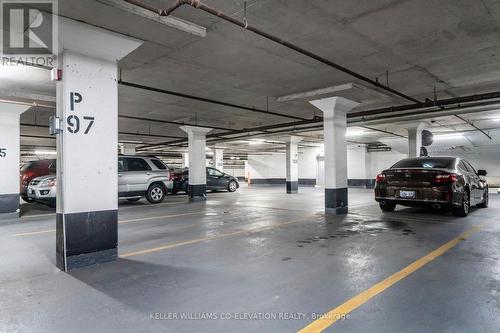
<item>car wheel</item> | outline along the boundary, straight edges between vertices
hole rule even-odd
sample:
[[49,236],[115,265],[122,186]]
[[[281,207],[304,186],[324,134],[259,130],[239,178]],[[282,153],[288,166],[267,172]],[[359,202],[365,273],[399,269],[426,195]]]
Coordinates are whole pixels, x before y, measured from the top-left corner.
[[142,198],[130,198],[128,199],[127,200],[127,201],[132,202],[136,202],[140,200]]
[[465,217],[468,215],[470,208],[470,200],[468,191],[464,191],[462,199],[461,206],[453,208],[453,215],[460,217]]
[[228,191],[230,192],[234,192],[236,191],[238,187],[236,182],[234,181],[230,181],[228,184]]
[[394,211],[396,207],[396,203],[385,201],[387,202],[380,202],[379,205],[382,211],[387,212],[392,212]]
[[487,208],[489,204],[489,195],[488,188],[486,188],[483,197],[483,202],[477,205],[477,207],[482,208]]
[[163,186],[159,184],[153,184],[148,189],[146,197],[148,201],[152,204],[156,204],[161,203],[164,199],[165,195],[165,191]]

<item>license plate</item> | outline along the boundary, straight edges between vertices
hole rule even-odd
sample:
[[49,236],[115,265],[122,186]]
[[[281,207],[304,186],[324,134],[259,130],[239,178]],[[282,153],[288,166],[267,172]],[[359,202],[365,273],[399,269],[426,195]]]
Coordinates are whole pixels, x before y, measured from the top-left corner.
[[416,192],[414,191],[400,191],[399,196],[400,194],[400,198],[410,199],[414,199],[416,196]]

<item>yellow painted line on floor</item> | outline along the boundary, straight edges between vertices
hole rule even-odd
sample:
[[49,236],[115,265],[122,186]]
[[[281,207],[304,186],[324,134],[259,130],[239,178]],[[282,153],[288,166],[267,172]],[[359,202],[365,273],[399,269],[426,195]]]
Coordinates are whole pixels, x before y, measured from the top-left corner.
[[21,233],[13,234],[13,236],[18,237],[23,236],[27,236],[40,234],[56,232],[56,229],[49,229],[51,230],[46,230],[30,232]]
[[434,260],[472,235],[484,228],[488,224],[495,220],[490,220],[487,222],[483,223],[464,232],[458,236],[397,272],[347,301],[339,306],[325,313],[321,318],[314,321],[297,333],[318,333],[323,331],[332,325],[337,321],[367,302],[374,297],[403,279],[407,277],[430,262]]
[[118,256],[123,258],[141,255],[154,253],[182,246],[194,244],[212,240],[216,240],[239,235],[258,232],[275,229],[284,226],[297,223],[304,221],[309,218],[314,217],[314,215],[310,215],[302,218],[286,222],[280,223],[270,226],[260,227],[228,233],[211,236],[195,239],[183,241],[147,249],[137,251],[129,252],[120,255]]
[[55,215],[55,211],[54,213],[41,214],[31,215],[24,215],[20,216],[21,219],[30,218],[43,217],[47,216],[51,216]]
[[[205,214],[206,212],[202,211],[204,212],[195,212],[178,214],[159,216],[146,217],[134,219],[119,221],[118,224],[135,223],[150,220],[167,218],[171,218],[185,216],[194,215]],[[56,232],[56,229],[47,229],[49,230],[44,230],[31,232],[27,232],[14,234],[12,235],[16,237],[22,236],[26,236]]]
[[206,214],[206,212],[205,211],[202,211],[198,212],[185,213],[177,214],[160,216],[144,217],[120,221],[119,220],[118,224],[135,223],[150,220],[167,218],[171,218],[184,216],[195,215]]

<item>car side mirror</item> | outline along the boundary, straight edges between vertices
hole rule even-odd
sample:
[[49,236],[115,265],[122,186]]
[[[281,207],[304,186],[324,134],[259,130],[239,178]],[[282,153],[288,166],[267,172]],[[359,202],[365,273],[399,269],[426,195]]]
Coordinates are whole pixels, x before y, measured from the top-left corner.
[[478,176],[485,176],[487,175],[487,171],[485,170],[478,170],[477,173]]

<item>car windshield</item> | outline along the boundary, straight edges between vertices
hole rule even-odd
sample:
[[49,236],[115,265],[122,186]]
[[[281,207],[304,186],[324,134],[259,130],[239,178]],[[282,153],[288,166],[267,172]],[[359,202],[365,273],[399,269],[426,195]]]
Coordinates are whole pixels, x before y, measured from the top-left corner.
[[455,159],[453,158],[446,158],[440,157],[442,158],[414,158],[404,159],[398,162],[391,167],[392,169],[397,168],[429,168],[450,169],[454,169]]

